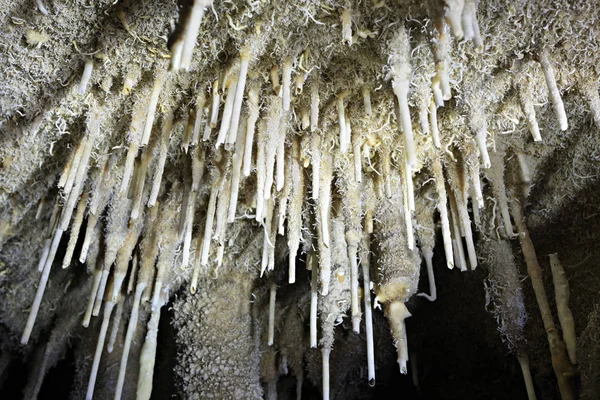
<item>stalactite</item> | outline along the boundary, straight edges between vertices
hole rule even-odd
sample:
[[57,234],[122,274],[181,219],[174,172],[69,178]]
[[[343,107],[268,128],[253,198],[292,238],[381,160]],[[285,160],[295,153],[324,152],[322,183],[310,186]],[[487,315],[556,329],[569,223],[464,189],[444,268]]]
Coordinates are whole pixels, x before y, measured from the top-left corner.
[[454,36],[458,39],[462,39],[464,35],[463,26],[461,22],[465,0],[444,0],[443,3],[444,3],[443,10],[446,21],[450,27]]
[[452,231],[452,235],[454,259],[454,263],[459,267],[461,271],[468,271],[467,265],[462,238],[461,230],[459,221],[460,219],[457,208],[456,203],[451,192],[448,193],[451,218]]
[[[206,125],[211,128],[216,127],[218,119],[219,114],[220,94],[220,80],[216,79],[212,86],[212,100],[210,116],[210,123]],[[203,139],[204,141],[208,140],[208,136],[211,132],[209,128],[208,132],[206,129]]]
[[107,346],[107,352],[112,354],[117,337],[120,326],[123,310],[124,305],[122,300],[117,303],[117,308],[115,311],[115,317],[112,324],[109,339]]
[[[335,327],[349,311],[353,331],[359,334],[361,318],[365,319],[368,384],[375,385],[375,345],[371,293],[373,289],[389,323],[401,373],[407,373],[408,349],[405,319],[411,316],[409,299],[417,290],[422,255],[427,269],[430,292],[417,294],[433,302],[437,297],[434,271],[435,221],[438,212],[447,268],[474,269],[478,263],[475,245],[483,242],[479,263],[495,261],[513,272],[508,286],[517,284],[516,267],[507,241],[493,239],[498,208],[506,239],[519,238],[549,343],[562,398],[574,398],[575,335],[567,280],[555,254],[550,256],[564,345],[554,326],[534,249],[525,224],[524,208],[506,188],[504,153],[507,148],[515,154],[525,195],[544,171],[533,170],[565,142],[562,135],[548,135],[548,143],[523,146],[517,118],[523,116],[534,142],[541,142],[540,126],[548,126],[544,110],[545,91],[528,72],[527,60],[538,60],[544,75],[549,100],[561,131],[569,128],[559,85],[570,87],[572,77],[596,124],[600,126],[600,99],[596,77],[578,44],[553,41],[558,32],[551,15],[540,34],[527,24],[503,43],[494,36],[503,25],[485,9],[481,26],[493,28],[486,36],[479,31],[478,0],[430,0],[420,7],[398,8],[406,20],[390,21],[383,1],[365,4],[347,0],[337,5],[339,16],[327,5],[250,2],[239,5],[201,0],[180,1],[176,14],[161,21],[162,31],[152,25],[152,12],[129,26],[123,6],[117,6],[118,29],[104,29],[94,20],[72,26],[76,56],[74,65],[54,64],[60,50],[48,56],[47,30],[59,48],[65,36],[47,24],[63,21],[37,0],[39,31],[26,32],[24,52],[62,74],[53,86],[36,68],[20,68],[12,52],[7,59],[7,80],[34,82],[43,96],[31,88],[12,92],[0,106],[9,139],[2,147],[0,242],[29,228],[28,209],[39,224],[44,223],[56,192],[55,206],[34,250],[40,257],[27,279],[40,279],[22,298],[34,297],[20,341],[29,342],[38,313],[46,314],[37,329],[45,333],[56,312],[41,302],[55,276],[50,272],[56,257],[64,252],[62,268],[69,267],[79,242],[89,284],[85,292],[83,319],[85,328],[103,310],[93,354],[86,397],[91,399],[108,368],[106,353],[118,346],[121,313],[129,312],[114,399],[127,398],[126,373],[129,355],[141,359],[136,398],[147,399],[151,396],[161,310],[179,286],[189,284],[188,299],[203,302],[202,330],[213,302],[225,307],[233,296],[216,297],[212,289],[231,290],[221,282],[243,272],[247,299],[236,298],[240,314],[258,332],[255,359],[266,342],[267,397],[276,397],[278,376],[290,364],[297,381],[297,397],[301,397],[304,374],[304,340],[321,351],[323,398],[333,397],[335,358],[331,358]],[[282,255],[276,240],[288,241],[288,283],[295,283],[300,243],[311,275],[309,288],[290,305],[286,295],[303,286],[282,287],[285,274],[277,270]],[[508,347],[520,363],[529,398],[536,398],[527,354],[521,342]],[[200,376],[201,365],[211,363],[215,338],[201,337],[212,348],[187,360],[195,367],[179,373]],[[29,392],[38,393],[50,364],[50,339]],[[519,35],[539,47],[523,54],[523,46],[504,47]],[[207,386],[227,373],[220,366],[202,374]],[[572,47],[572,68],[560,66],[558,83],[554,70]],[[513,311],[511,322],[522,336],[521,315]],[[584,107],[575,108],[572,123],[579,128]],[[523,10],[510,9],[506,18],[517,21]],[[285,330],[294,328],[299,332],[284,345]],[[146,335],[142,350],[135,350],[136,335]],[[484,286],[490,299],[494,295],[490,277]],[[50,161],[64,156],[62,172]],[[98,41],[96,50],[76,47]],[[79,278],[69,275],[64,292]],[[308,317],[309,338],[300,328]],[[477,233],[472,232],[469,197]],[[523,21],[538,13],[532,5]],[[496,253],[488,258],[485,250],[496,246]],[[256,300],[261,293],[268,296],[269,302]],[[251,393],[262,394],[257,382]],[[560,11],[561,21],[571,14]],[[483,36],[491,41],[484,50]],[[14,16],[13,25],[24,24]]]
[[220,189],[221,172],[216,167],[211,170],[211,188],[206,217],[203,239],[201,257],[201,265],[205,266],[208,265],[208,259],[210,252],[210,245],[211,241],[216,208],[217,199]]
[[481,99],[480,94],[478,94],[475,101],[477,105],[473,105],[469,107],[469,111],[468,124],[472,132],[474,133],[481,159],[482,165],[485,169],[489,169],[491,165],[490,157],[487,146],[487,141],[488,129],[487,120]]
[[436,190],[438,195],[437,208],[440,215],[445,255],[448,268],[454,268],[454,257],[451,231],[448,213],[447,197],[445,185],[445,179],[443,173],[442,165],[439,156],[434,156],[432,166],[433,176],[435,180]]
[[[227,138],[230,128],[237,88],[238,81],[237,76],[230,76],[225,80],[224,88],[226,91],[226,98],[223,110],[221,122],[218,134],[216,141],[216,147],[219,148],[219,146],[226,143]],[[236,74],[233,72],[228,72],[231,74]]]
[[180,29],[183,31],[182,38],[177,42],[173,44],[172,50],[172,57],[171,68],[176,71],[180,69],[189,70],[192,58],[193,50],[195,46],[199,29],[202,22],[203,16],[206,8],[212,4],[212,0],[194,0],[189,11],[189,15],[183,22],[183,27]]
[[239,136],[238,127],[239,129],[240,118],[248,70],[251,54],[248,48],[244,48],[240,53],[240,67],[236,89],[231,121],[230,129],[227,142],[228,144],[232,144]]
[[[132,112],[132,118],[129,130],[128,137],[129,145],[125,162],[125,168],[121,182],[119,194],[122,195],[127,194],[134,169],[135,158],[136,159],[139,147],[143,137],[142,126],[144,122],[145,105],[147,105],[145,98],[141,98],[136,103]],[[147,135],[149,140],[150,131]]]
[[494,195],[499,204],[506,234],[509,238],[515,236],[510,216],[508,200],[504,179],[504,164],[503,155],[498,154],[494,154],[494,168],[489,169],[486,173],[491,182]]
[[346,128],[346,121],[344,103],[344,99],[348,93],[344,93],[339,94],[337,98],[338,119],[339,127],[339,135],[340,151],[342,154],[347,152],[350,140],[350,138]]
[[398,102],[400,118],[399,125],[404,136],[404,142],[406,155],[410,168],[416,168],[417,164],[411,120],[408,104],[408,96],[411,74],[410,56],[411,52],[408,34],[404,28],[400,28],[390,45],[390,76],[392,80],[392,88],[396,97]]
[[310,348],[317,348],[317,322],[318,300],[318,276],[319,274],[317,257],[316,252],[309,252],[307,255],[307,265],[310,269],[311,273],[311,294],[309,323],[310,335]]
[[83,95],[85,93],[91,77],[94,65],[93,60],[91,59],[87,59],[84,65],[84,70],[79,84],[78,93],[79,95]]
[[528,128],[532,136],[534,141],[538,142],[542,140],[539,127],[537,120],[533,102],[532,97],[532,89],[530,84],[524,84],[517,87],[518,92],[519,102],[523,113],[525,117]]
[[260,89],[259,84],[253,83],[249,89],[248,98],[248,118],[246,135],[245,140],[245,145],[243,167],[243,172],[246,177],[250,175],[252,160],[252,150],[256,125],[259,115],[259,95]]
[[329,291],[329,287],[331,271],[330,228],[331,208],[331,193],[332,171],[332,159],[331,154],[326,153],[321,156],[320,170],[319,191],[320,193],[317,206],[317,213],[319,260],[319,274],[321,286],[321,295],[326,296]]
[[263,208],[265,203],[264,200],[264,196],[266,176],[266,143],[267,139],[266,124],[263,119],[258,130],[257,154],[256,157],[256,177],[257,181],[256,186],[256,214],[255,219],[262,224],[264,211]]
[[553,65],[550,60],[549,55],[547,50],[542,50],[539,55],[539,61],[545,76],[546,83],[548,90],[548,94],[553,106],[553,109],[561,130],[564,131],[568,129],[568,123],[566,114],[560,92],[557,86]]
[[429,294],[423,293],[418,293],[418,295],[424,297],[430,301],[434,302],[437,298],[437,290],[435,281],[435,277],[433,269],[433,259],[435,243],[435,226],[434,224],[432,208],[429,208],[427,203],[422,203],[417,206],[416,212],[417,230],[417,235],[419,240],[421,252],[424,258],[425,258],[429,285]]
[[208,124],[207,117],[205,114],[206,95],[204,90],[200,90],[198,95],[196,99],[195,107],[194,123],[192,133],[191,146],[197,146],[199,142],[200,136],[200,132],[202,128],[202,123]]
[[288,209],[287,225],[288,245],[290,251],[289,258],[289,284],[295,283],[296,267],[296,255],[298,251],[301,239],[302,231],[302,216],[303,204],[306,192],[305,187],[305,181],[304,172],[301,163],[301,147],[299,138],[294,138],[292,144],[291,167],[291,185],[293,188]]
[[190,145],[190,141],[191,142],[194,129],[195,121],[195,113],[193,109],[191,109],[186,112],[187,116],[187,120],[186,121],[182,140],[181,147],[184,151],[187,155]]
[[[124,245],[128,230],[128,218],[131,205],[131,202],[126,199],[116,199],[110,206],[106,230],[105,249],[101,279],[93,311],[94,316],[98,316],[101,307],[102,301],[105,296],[105,292],[111,267],[117,258],[118,251]],[[118,283],[115,275],[114,286],[120,286],[125,276],[126,271],[119,271],[121,276]],[[110,293],[106,296],[111,299]]]
[[104,310],[104,314],[101,326],[96,348],[93,360],[92,367],[88,384],[86,396],[86,400],[92,400],[101,356],[103,350],[107,332],[110,319],[114,306],[114,302],[109,301],[106,305]]
[[360,259],[363,281],[363,294],[365,314],[364,315],[365,323],[367,354],[367,361],[368,383],[372,388],[375,384],[375,364],[374,347],[373,324],[371,297],[370,261],[370,232],[366,229],[367,225],[366,222],[363,227],[363,234],[361,243],[359,248]]
[[448,66],[449,41],[446,28],[443,19],[441,15],[437,15],[434,19],[435,23],[433,34],[433,52],[435,63],[436,74],[432,79],[431,83],[435,104],[438,108],[444,106],[444,101],[448,100],[452,97],[451,93]]
[[144,129],[142,137],[141,136],[140,146],[146,146],[149,142],[152,129],[154,122],[155,115],[160,93],[167,78],[167,73],[160,71],[157,74],[148,103],[148,107]]
[[133,203],[130,216],[130,220],[137,220],[141,211],[147,172],[149,166],[152,160],[154,150],[154,146],[148,146],[143,152],[139,163],[136,169],[136,173],[137,177],[133,186]]
[[[377,212],[377,220],[380,221],[377,227],[376,234],[379,244],[379,258],[378,267],[380,278],[375,303],[384,303],[385,314],[388,319],[398,355],[398,361],[401,373],[406,374],[408,357],[404,319],[411,316],[404,303],[417,291],[416,285],[418,281],[420,262],[418,254],[408,248],[404,227],[404,215],[400,210],[401,195],[396,194],[390,202],[382,203]],[[396,176],[394,180],[398,186],[399,177]],[[398,189],[393,192],[398,193]]]
[[311,99],[311,103],[310,126],[310,132],[314,133],[318,127],[319,119],[319,109],[320,101],[319,86],[319,82],[316,78],[311,85],[311,94],[310,92]]
[[216,221],[215,226],[215,230],[213,238],[216,242],[217,246],[217,267],[221,267],[224,253],[226,229],[227,229],[227,214],[231,198],[231,180],[229,174],[226,174],[223,178],[218,198],[218,201],[215,213],[215,217]]
[[344,177],[345,187],[342,194],[343,202],[343,209],[345,229],[345,239],[347,247],[347,255],[350,265],[350,279],[351,301],[352,325],[355,332],[359,333],[360,329],[361,313],[358,291],[359,284],[358,271],[358,248],[362,238],[361,217],[362,211],[360,182],[357,181],[353,164],[350,160],[344,164],[342,173]]
[[237,208],[239,188],[240,188],[240,183],[242,163],[244,158],[244,152],[246,136],[247,123],[245,117],[239,126],[238,137],[237,136],[235,147],[232,164],[232,171],[231,192],[227,220],[228,224],[234,222]]
[[528,400],[536,400],[537,398],[535,394],[534,384],[531,376],[529,358],[525,355],[518,355],[517,358],[520,365],[525,382],[527,394],[528,396]]
[[577,357],[576,353],[577,347],[577,337],[575,332],[574,319],[571,311],[569,307],[569,284],[564,270],[558,258],[557,254],[550,254],[549,256],[554,286],[559,320],[564,340],[569,358],[572,364],[577,364]]
[[[468,180],[465,174],[466,165],[457,165],[457,163],[449,162],[447,168],[451,190],[448,193],[453,214],[453,218],[457,224],[460,223],[461,229],[461,234],[465,239],[469,261],[472,271],[476,268],[478,263],[475,251],[475,246],[471,226],[471,222],[467,208],[468,184]],[[458,237],[457,240],[463,240]]]
[[140,356],[140,368],[137,385],[136,399],[143,400],[149,400],[152,392],[152,380],[155,362],[157,342],[158,328],[160,317],[160,310],[162,307],[164,300],[160,299],[156,306],[152,311],[150,319],[147,326],[147,332]]
[[[334,333],[335,325],[342,317],[348,307],[350,294],[350,280],[346,278],[350,275],[347,254],[346,244],[344,236],[344,225],[342,217],[339,216],[332,219],[332,231],[334,235],[332,239],[332,248],[331,255],[332,267],[326,272],[330,274],[327,280],[329,283],[328,291],[324,294],[319,304],[319,308],[321,319],[321,328],[322,336],[320,342],[322,358],[322,391],[324,399],[328,399],[330,390],[330,380],[329,361],[335,338]],[[321,281],[323,282],[323,269],[320,270]]]
[[512,208],[512,213],[519,231],[519,240],[523,254],[527,267],[527,272],[531,280],[538,306],[541,314],[544,327],[546,332],[552,358],[552,364],[558,383],[562,399],[574,399],[575,397],[572,379],[574,372],[574,368],[569,360],[565,345],[559,336],[555,326],[548,302],[542,278],[542,271],[537,260],[536,252],[525,222],[521,205],[515,204]]
[[290,197],[292,189],[291,164],[291,152],[286,153],[286,160],[285,165],[286,169],[285,174],[285,181],[283,190],[280,192],[279,197],[278,211],[277,234],[283,236],[285,235],[285,222],[287,215],[288,204],[290,201]]
[[[70,236],[66,252],[63,260],[62,269],[66,268],[70,266],[72,258],[79,235],[80,229],[82,224],[85,211],[87,206],[88,195],[89,194],[85,193],[80,197],[79,201],[71,228]],[[49,246],[50,242],[48,242],[48,248],[43,251],[49,252]],[[47,259],[47,254],[46,257],[42,257]]]
[[362,91],[363,100],[364,112],[366,117],[369,118],[372,116],[372,110],[371,95],[370,90],[368,86],[363,86]]
[[275,164],[280,146],[283,139],[281,130],[286,128],[281,126],[282,102],[280,97],[273,97],[268,113],[265,129],[266,131],[266,143],[264,143],[265,151],[265,176],[263,192],[262,193],[265,200],[269,199],[271,195],[271,191],[275,178]]
[[277,288],[276,283],[271,283],[269,292],[270,294],[269,306],[268,329],[268,343],[267,341],[268,346],[272,346],[274,341],[275,319],[276,294]]
[[63,232],[67,230],[71,220],[73,209],[83,189],[83,185],[87,176],[87,169],[94,141],[100,131],[99,110],[91,110],[88,116],[87,127],[87,133],[83,147],[80,160],[74,180],[74,185],[67,199],[59,218],[59,223],[54,232],[51,245],[42,272],[36,293],[21,339],[21,344],[27,344],[34,326],[48,280],[52,264],[54,260]]

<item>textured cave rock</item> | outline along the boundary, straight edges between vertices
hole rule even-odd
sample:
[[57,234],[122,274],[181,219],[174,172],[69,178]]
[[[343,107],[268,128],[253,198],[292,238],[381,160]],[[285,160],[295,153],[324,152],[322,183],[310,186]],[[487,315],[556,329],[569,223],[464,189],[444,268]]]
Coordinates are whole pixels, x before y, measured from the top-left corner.
[[[255,398],[320,398],[324,395],[322,354],[329,353],[329,399],[409,398],[527,399],[518,357],[527,354],[537,399],[562,398],[542,318],[523,252],[515,211],[521,207],[542,274],[541,279],[558,337],[562,335],[548,254],[558,254],[568,281],[579,357],[566,378],[575,396],[586,400],[600,397],[600,230],[600,5],[595,1],[295,1],[157,1],[1,0],[0,17],[0,398],[85,398],[106,304],[114,303],[94,387],[94,399],[113,399],[131,314],[140,300],[121,399],[141,398],[138,380],[150,353],[144,351],[149,336],[156,338],[155,362],[142,386],[154,399]],[[399,371],[389,305],[402,302],[412,316],[405,320],[409,362],[406,376]],[[371,277],[370,299],[384,308],[372,308],[376,379],[369,383],[362,266],[367,264]],[[20,343],[41,280],[40,261],[56,236],[56,252],[28,344]],[[173,67],[192,14],[205,9],[189,66]],[[58,182],[87,144],[91,156],[73,196]],[[223,121],[227,109],[234,109],[242,62],[249,61],[240,119]],[[449,215],[451,235],[463,249],[464,265],[456,249],[452,261],[444,244],[444,213]],[[99,313],[83,328],[84,315],[96,287],[107,285],[98,298]],[[431,290],[426,263],[430,250],[438,295],[433,303],[423,296]],[[311,297],[317,300],[317,348],[311,348]],[[547,83],[547,61],[552,65],[557,93]],[[569,127],[565,126],[553,94],[559,94]],[[122,289],[114,291],[118,268],[125,272]],[[274,323],[270,327],[270,299],[276,289]],[[86,88],[79,83],[87,68],[93,66]],[[158,96],[153,118],[148,115],[153,94]],[[80,203],[79,234],[72,237]],[[215,145],[220,132],[226,136],[222,145]],[[89,245],[86,258],[80,262],[82,248]]]

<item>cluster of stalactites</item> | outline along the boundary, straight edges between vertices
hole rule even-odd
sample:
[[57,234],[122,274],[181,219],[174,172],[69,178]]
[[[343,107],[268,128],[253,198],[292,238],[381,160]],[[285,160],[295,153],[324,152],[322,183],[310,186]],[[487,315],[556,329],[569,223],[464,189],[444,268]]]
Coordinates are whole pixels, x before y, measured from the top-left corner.
[[[487,169],[508,237],[513,235],[503,178],[492,171],[487,141],[487,125],[481,98],[470,105],[469,126],[475,137],[449,151],[450,142],[443,149],[436,111],[451,98],[448,42],[444,19],[456,37],[474,41],[477,48],[483,46],[476,18],[476,1],[443,1],[443,11],[436,19],[433,42],[435,70],[430,92],[419,112],[422,131],[432,136],[426,148],[415,145],[409,99],[412,74],[410,45],[407,29],[400,27],[389,44],[390,88],[397,100],[397,130],[402,133],[402,152],[380,138],[383,145],[373,147],[372,137],[382,135],[365,131],[346,114],[346,103],[356,93],[341,91],[335,99],[337,122],[322,116],[321,97],[317,72],[310,78],[310,109],[303,113],[298,134],[293,133],[294,97],[300,95],[309,72],[299,71],[294,81],[295,56],[285,57],[270,75],[274,91],[262,88],[257,78],[246,84],[252,53],[245,47],[234,67],[213,82],[210,91],[201,90],[187,116],[182,142],[183,183],[174,183],[164,201],[159,201],[173,127],[173,111],[164,111],[157,137],[152,136],[161,93],[171,75],[166,69],[157,71],[152,88],[134,104],[125,160],[121,163],[100,154],[98,167],[89,175],[91,155],[99,135],[101,107],[90,101],[86,133],[69,159],[58,183],[61,193],[51,217],[50,232],[39,265],[41,278],[21,342],[28,342],[61,238],[70,227],[70,237],[62,268],[69,267],[85,215],[89,219],[79,260],[87,263],[94,280],[83,325],[105,305],[87,396],[91,398],[112,310],[123,301],[123,294],[134,298],[121,361],[116,398],[120,398],[131,341],[135,333],[139,308],[147,301],[151,309],[138,384],[138,398],[149,398],[160,307],[169,297],[175,262],[184,267],[193,264],[189,287],[194,293],[202,268],[222,266],[228,245],[228,227],[238,219],[241,187],[256,191],[251,205],[264,236],[260,274],[275,269],[275,243],[285,235],[290,252],[289,283],[295,283],[295,255],[303,241],[311,240],[308,265],[312,272],[310,324],[310,346],[317,347],[317,311],[340,316],[350,309],[354,330],[358,332],[364,315],[367,334],[368,376],[370,383],[375,379],[371,310],[370,239],[377,210],[373,204],[400,196],[402,229],[408,251],[418,254],[413,227],[416,211],[413,178],[419,167],[430,171],[434,184],[447,266],[465,271],[477,266],[468,201],[473,204],[474,227],[479,228],[483,200],[480,165]],[[204,9],[211,1],[194,1],[172,46],[171,70],[188,69]],[[563,130],[567,128],[566,116],[547,51],[541,51],[540,58],[553,108]],[[403,319],[411,315],[403,304],[414,291],[403,297],[390,299],[386,312],[397,341],[406,341]],[[328,360],[336,317],[322,317],[322,332],[329,332],[323,344],[323,394],[328,393]],[[520,90],[519,98],[534,140],[540,140],[531,98],[526,90]],[[431,291],[427,298],[435,301],[435,287],[432,266],[433,246],[421,236],[421,251],[427,263]],[[101,260],[86,256],[92,244],[100,239],[104,209],[108,209],[104,238],[107,247]],[[209,187],[205,219],[202,224],[195,220],[203,183]],[[369,87],[360,87],[365,118],[374,118]],[[276,287],[272,286],[269,313],[269,344],[273,343]],[[343,39],[351,45],[351,9],[342,14]],[[93,70],[92,62],[86,63],[79,91],[85,93]],[[336,189],[342,197],[342,212],[333,212]],[[405,348],[399,349],[400,368],[405,374],[407,357]],[[359,265],[362,271],[364,306],[359,303]],[[302,218],[307,212],[314,214],[315,232],[309,236],[311,218]],[[432,226],[433,212],[424,216]],[[401,185],[392,185],[392,179],[400,179]],[[339,306],[348,296],[348,307]],[[113,188],[115,175],[121,182]],[[247,180],[254,173],[256,182]]]

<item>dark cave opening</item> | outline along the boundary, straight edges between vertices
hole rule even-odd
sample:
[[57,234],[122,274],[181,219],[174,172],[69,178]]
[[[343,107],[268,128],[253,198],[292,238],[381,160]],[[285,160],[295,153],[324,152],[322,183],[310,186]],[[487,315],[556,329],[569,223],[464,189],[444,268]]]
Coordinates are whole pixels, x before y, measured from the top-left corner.
[[5,399],[16,399],[22,397],[22,391],[27,381],[28,369],[27,364],[19,357],[15,356],[10,361],[5,374],[4,378],[0,383],[0,398]]
[[176,333],[171,323],[174,314],[172,308],[173,298],[168,303],[163,306],[161,310],[161,316],[158,329],[156,361],[153,378],[153,387],[151,400],[170,399],[179,399],[181,398],[176,389],[175,376],[173,372],[177,361],[177,348],[175,340]]

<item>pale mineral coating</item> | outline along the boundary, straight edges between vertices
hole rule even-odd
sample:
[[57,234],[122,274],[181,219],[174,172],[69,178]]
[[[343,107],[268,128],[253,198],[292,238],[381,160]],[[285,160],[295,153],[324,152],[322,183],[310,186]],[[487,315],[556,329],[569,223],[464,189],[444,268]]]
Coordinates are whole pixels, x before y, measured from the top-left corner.
[[528,317],[525,307],[520,274],[508,241],[491,238],[487,238],[479,242],[478,249],[482,261],[489,272],[485,282],[486,294],[486,307],[495,317],[498,322],[498,331],[509,350],[516,353],[525,351],[526,342],[524,334],[526,321]]
[[424,187],[419,196],[422,200],[415,202],[415,218],[416,224],[415,228],[416,234],[419,244],[419,248],[424,252],[433,250],[435,246],[435,241],[436,227],[434,218],[435,212],[435,203],[431,200],[436,197],[433,189],[433,185],[430,183],[429,185]]
[[339,323],[341,319],[350,306],[350,268],[345,239],[345,232],[343,218],[341,215],[336,217],[331,217],[331,267],[329,285],[330,285],[328,294],[319,299],[318,307],[319,315],[321,322],[321,329],[319,343],[319,347],[331,349],[334,345],[334,335],[335,325]]
[[376,257],[377,261],[376,288],[377,299],[381,304],[398,300],[404,302],[417,292],[417,288],[420,272],[420,258],[417,252],[409,249],[406,237],[406,227],[404,218],[402,189],[398,182],[398,176],[392,176],[392,198],[381,200],[375,215],[376,223],[374,233],[377,249]]
[[[0,294],[2,334],[12,351],[30,353],[41,333],[48,331],[58,312],[56,306],[60,298],[71,299],[67,283],[84,270],[77,264],[77,248],[72,267],[62,272],[58,253],[28,348],[19,348],[9,339],[21,333],[24,313],[31,305],[39,276],[36,268],[46,239],[53,233],[48,225],[55,199],[64,204],[55,184],[64,166],[85,133],[89,107],[96,107],[101,119],[100,136],[94,145],[85,191],[91,192],[90,208],[99,186],[101,202],[87,260],[88,272],[102,263],[108,222],[104,209],[114,209],[110,193],[119,190],[128,150],[137,131],[144,128],[148,100],[156,77],[165,72],[179,12],[175,2],[125,0],[121,2],[46,1],[47,17],[38,11],[33,1],[7,0],[0,3],[0,165]],[[600,48],[599,4],[595,1],[484,1],[478,2],[477,15],[484,45],[481,50],[471,42],[459,42],[449,32],[445,59],[454,97],[438,110],[442,163],[452,162],[457,150],[470,160],[477,148],[472,143],[477,132],[485,136],[486,149],[506,154],[506,186],[517,181],[511,164],[515,150],[523,153],[533,175],[528,223],[530,230],[542,231],[550,223],[556,236],[563,232],[576,243],[568,263],[585,267],[566,274],[581,279],[578,271],[593,271],[595,232],[578,232],[571,221],[587,224],[597,220],[598,139],[592,117],[599,116],[597,93],[600,64],[596,61]],[[381,2],[352,3],[352,47],[343,42],[338,5],[323,0],[292,2],[217,2],[205,11],[189,73],[169,74],[159,95],[151,144],[168,112],[176,115],[159,200],[164,201],[181,176],[187,153],[181,149],[186,118],[201,90],[208,96],[212,83],[226,72],[238,72],[240,49],[251,49],[250,78],[260,86],[259,127],[268,111],[267,93],[273,93],[267,73],[289,56],[294,60],[293,81],[302,73],[307,86],[319,82],[321,124],[315,128],[328,134],[337,126],[336,96],[349,90],[344,104],[352,130],[360,132],[365,187],[373,187],[378,196],[364,195],[364,211],[374,210],[384,186],[379,157],[384,153],[390,154],[395,169],[404,156],[394,113],[394,100],[385,66],[390,64],[390,41],[405,25],[411,52],[412,83],[409,95],[419,175],[427,179],[432,141],[420,124],[419,109],[436,61],[429,46],[434,35],[434,18],[443,13],[443,1],[408,1],[392,5]],[[245,217],[254,214],[256,179],[254,172],[242,185],[237,221],[227,230],[225,263],[236,267],[216,272],[212,265],[202,269],[202,275],[227,276],[238,268],[255,270],[255,258],[242,259],[249,238],[263,232],[262,228]],[[376,235],[377,256],[373,260],[389,277],[406,275],[404,295],[416,291],[419,261],[404,249],[405,226],[399,203],[387,230]],[[570,129],[563,133],[553,112],[537,54],[548,49],[567,114]],[[543,143],[533,143],[517,91],[524,86],[534,108]],[[202,231],[210,182],[206,174],[198,192],[194,234]],[[297,118],[309,106],[311,90],[296,90],[291,106]],[[591,296],[584,296],[587,285],[576,280],[572,290],[581,302],[582,319],[591,312]],[[179,268],[177,252],[173,265],[172,291],[187,284],[188,271]],[[89,326],[90,345],[80,346],[76,358],[83,361],[93,353],[98,323]],[[222,155],[212,151],[219,120],[207,143],[207,169],[219,164]],[[77,93],[84,63],[94,60],[91,78],[84,96]],[[362,86],[370,87],[373,115],[363,119]],[[304,206],[303,239],[307,249],[313,221]],[[482,213],[494,213],[491,187],[484,181],[485,208]],[[306,144],[307,130],[291,120],[286,146],[292,131]],[[108,178],[99,185],[97,177],[108,157]],[[495,224],[487,225],[478,233],[494,235]],[[283,258],[286,252],[279,237],[276,257]],[[108,385],[96,395],[111,397]],[[38,204],[44,199],[39,219],[34,218]],[[155,173],[155,162],[148,168],[148,177]],[[339,148],[336,135],[329,148]],[[88,372],[81,368],[82,383]],[[403,271],[398,275],[392,274],[394,267]],[[303,146],[303,157],[311,156]],[[487,133],[481,130],[487,120]],[[144,323],[138,332],[143,337]]]
[[250,311],[251,305],[252,275],[247,273],[233,273],[216,280],[200,280],[196,295],[186,294],[175,302],[173,306],[175,313],[173,323],[178,332],[176,340],[179,346],[178,365],[175,370],[181,381],[183,395],[189,399],[261,399],[263,395],[259,380],[259,368],[260,360],[259,349],[250,338],[254,335]]

